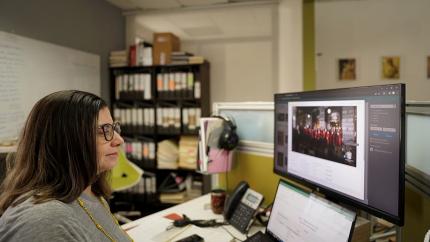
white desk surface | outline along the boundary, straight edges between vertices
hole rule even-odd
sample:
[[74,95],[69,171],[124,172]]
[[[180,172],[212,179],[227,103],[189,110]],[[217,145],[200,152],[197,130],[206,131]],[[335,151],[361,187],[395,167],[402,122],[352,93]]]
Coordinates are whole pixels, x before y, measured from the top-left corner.
[[[192,225],[182,228],[175,228],[168,230],[165,229],[172,224],[172,220],[162,217],[172,213],[176,213],[180,215],[185,214],[192,220],[201,219],[215,219],[218,221],[223,221],[222,215],[214,214],[210,208],[210,194],[207,194],[200,197],[161,211],[126,224],[122,226],[133,239],[137,242],[143,241],[148,242],[162,242],[175,241],[190,235],[193,234],[197,234],[204,238],[206,242],[226,242],[235,241],[231,235],[225,230],[227,230],[240,240],[245,240],[246,236],[229,225],[215,228],[200,228]],[[248,234],[251,235],[259,230],[265,229],[261,227],[252,226]]]

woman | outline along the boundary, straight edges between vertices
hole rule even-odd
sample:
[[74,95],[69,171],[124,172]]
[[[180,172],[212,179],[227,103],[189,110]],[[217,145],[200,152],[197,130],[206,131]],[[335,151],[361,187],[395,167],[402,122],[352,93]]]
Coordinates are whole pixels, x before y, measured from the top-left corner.
[[106,200],[111,192],[106,180],[110,170],[116,165],[120,145],[124,142],[120,135],[120,127],[118,123],[114,123],[106,103],[98,96],[85,92],[72,90],[56,92],[49,95],[37,102],[31,111],[22,131],[13,165],[9,171],[0,189],[0,241],[131,241],[130,237],[120,228],[117,222],[110,212]]

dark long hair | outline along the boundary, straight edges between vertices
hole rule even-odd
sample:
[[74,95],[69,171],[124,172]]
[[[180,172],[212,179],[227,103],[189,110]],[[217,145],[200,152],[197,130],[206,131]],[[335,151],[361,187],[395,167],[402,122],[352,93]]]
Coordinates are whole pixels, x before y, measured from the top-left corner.
[[7,175],[0,188],[0,216],[10,205],[15,206],[33,195],[35,204],[55,199],[68,203],[73,201],[91,184],[94,195],[108,197],[111,191],[107,181],[108,172],[98,174],[96,137],[99,110],[108,106],[101,98],[93,94],[81,91],[69,90],[56,92],[46,96],[37,102],[30,112],[20,136],[13,166],[7,171]]

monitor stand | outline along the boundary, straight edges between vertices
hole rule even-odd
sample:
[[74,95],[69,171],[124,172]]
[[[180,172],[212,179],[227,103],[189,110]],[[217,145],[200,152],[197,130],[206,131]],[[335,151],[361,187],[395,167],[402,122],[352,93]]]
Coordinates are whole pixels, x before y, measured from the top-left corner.
[[372,215],[370,220],[371,226],[371,235],[369,239],[369,241],[375,241],[378,239],[388,238],[389,237],[396,236],[396,242],[402,242],[402,227],[393,224],[394,227],[388,231],[383,233],[376,233],[373,231],[374,227],[375,224],[378,223],[376,218],[373,216]]

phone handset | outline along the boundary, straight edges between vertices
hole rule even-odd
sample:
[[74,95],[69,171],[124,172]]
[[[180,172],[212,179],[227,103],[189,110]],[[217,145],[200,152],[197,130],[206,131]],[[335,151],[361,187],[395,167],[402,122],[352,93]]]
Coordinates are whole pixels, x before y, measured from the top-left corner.
[[225,206],[224,213],[224,217],[230,224],[244,234],[248,230],[253,221],[256,212],[263,200],[263,195],[249,188],[249,184],[242,180],[237,186],[232,194],[227,201]]
[[241,181],[236,187],[233,192],[227,199],[224,209],[224,219],[228,221],[231,217],[236,207],[245,193],[246,191],[249,187],[248,183],[244,181]]

